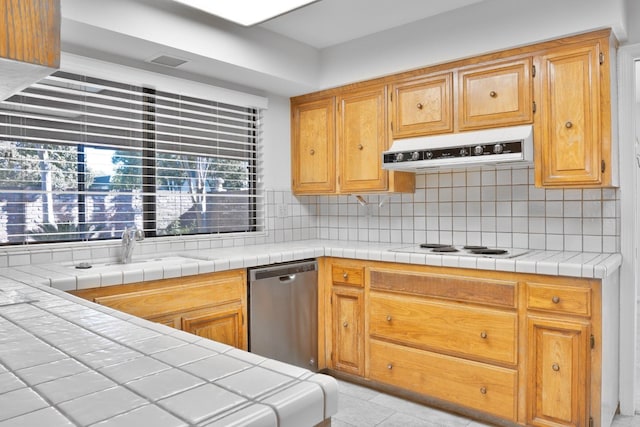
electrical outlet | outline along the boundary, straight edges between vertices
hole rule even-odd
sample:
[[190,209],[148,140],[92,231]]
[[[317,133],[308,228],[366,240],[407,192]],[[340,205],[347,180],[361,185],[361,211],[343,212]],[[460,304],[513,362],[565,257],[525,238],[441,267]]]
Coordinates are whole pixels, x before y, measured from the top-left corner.
[[284,218],[288,217],[288,205],[286,204],[280,204],[276,206],[276,216],[279,218]]

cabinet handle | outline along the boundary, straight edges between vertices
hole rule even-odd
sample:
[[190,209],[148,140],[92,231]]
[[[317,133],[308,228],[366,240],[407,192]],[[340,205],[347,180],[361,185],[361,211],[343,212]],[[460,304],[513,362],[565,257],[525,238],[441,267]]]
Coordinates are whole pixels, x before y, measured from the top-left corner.
[[344,272],[342,276],[343,276],[344,279],[348,279],[348,273]]
[[482,339],[486,339],[487,338],[487,334],[486,331],[482,331],[480,334],[480,336]]
[[565,126],[567,129],[572,128],[573,125],[571,121],[567,121],[565,124]]
[[387,315],[386,319],[389,323],[390,322],[392,321],[392,317],[391,315]]
[[362,144],[358,144],[357,148],[359,149],[357,150],[363,150],[363,148],[364,148]]
[[345,327],[348,327],[348,322],[346,321],[344,321],[343,326],[343,327],[347,328]]
[[315,154],[315,150],[314,149],[310,149],[309,153],[313,156]]
[[421,103],[417,103],[416,107],[420,110],[423,109],[423,104]]
[[492,91],[489,93],[490,97],[495,98],[497,97],[497,92],[493,91]]
[[486,394],[487,392],[487,391],[486,387],[481,387],[480,389],[480,393],[482,394]]
[[390,362],[387,366],[388,371],[389,370],[392,370],[393,368],[393,366]]
[[556,363],[555,362],[552,366],[553,371],[557,371],[556,372],[560,370],[560,368],[558,364]]
[[558,304],[560,302],[560,298],[558,296],[554,296],[552,297],[552,301],[554,304]]

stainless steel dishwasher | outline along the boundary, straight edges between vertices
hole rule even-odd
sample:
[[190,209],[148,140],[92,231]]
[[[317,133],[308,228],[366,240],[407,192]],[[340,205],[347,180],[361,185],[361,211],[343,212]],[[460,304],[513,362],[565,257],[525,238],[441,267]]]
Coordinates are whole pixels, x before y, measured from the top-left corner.
[[317,372],[317,285],[318,269],[316,260],[312,260],[250,269],[249,280],[249,351],[267,357],[309,369]]

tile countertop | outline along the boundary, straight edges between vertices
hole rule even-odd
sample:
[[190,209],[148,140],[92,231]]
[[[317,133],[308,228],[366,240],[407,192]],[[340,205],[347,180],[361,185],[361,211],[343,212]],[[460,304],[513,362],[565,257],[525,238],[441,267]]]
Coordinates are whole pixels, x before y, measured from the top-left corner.
[[598,253],[533,250],[516,258],[498,259],[450,255],[414,254],[389,251],[406,245],[395,243],[379,244],[325,240],[308,240],[276,244],[230,247],[169,254],[153,263],[153,259],[164,256],[158,253],[153,257],[134,256],[133,263],[125,265],[109,265],[107,260],[103,260],[102,266],[84,270],[74,268],[74,263],[64,264],[43,264],[4,268],[0,270],[0,276],[17,279],[27,283],[44,284],[64,291],[100,286],[105,286],[207,273],[325,256],[426,265],[504,271],[602,279],[615,272],[621,266],[622,258],[619,253]]
[[50,287],[21,283],[17,280],[0,279],[0,426],[40,426],[55,427],[70,426],[120,427],[239,426],[314,426],[337,412],[338,388],[333,378],[243,351],[85,301]]

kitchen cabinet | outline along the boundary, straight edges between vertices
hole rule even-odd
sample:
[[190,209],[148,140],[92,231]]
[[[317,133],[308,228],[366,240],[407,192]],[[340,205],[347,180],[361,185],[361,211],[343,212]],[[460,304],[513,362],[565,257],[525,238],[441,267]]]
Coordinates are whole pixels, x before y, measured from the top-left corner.
[[292,189],[295,194],[311,194],[332,193],[336,192],[335,113],[336,108],[334,96],[308,102],[292,103],[291,107],[292,137]]
[[[595,426],[605,423],[615,410],[614,397],[602,392],[615,384],[617,354],[613,348],[604,348],[603,328],[615,333],[603,315],[602,280],[596,279],[572,278],[500,271],[491,271],[382,262],[327,258],[323,262],[327,297],[332,299],[331,308],[324,308],[332,319],[327,325],[327,354],[333,354],[328,369],[362,384],[377,386],[429,404],[477,416],[490,422],[502,421],[525,426],[587,426],[592,418]],[[613,293],[607,307],[615,316],[617,300]],[[606,351],[608,362],[602,360]],[[355,335],[362,333],[362,341]]]
[[535,139],[535,181],[537,186],[552,187],[605,187],[614,185],[612,171],[610,66],[612,62],[609,37],[602,37],[593,41],[548,50],[537,59],[540,76],[537,82],[537,97],[540,101],[534,131]]
[[413,192],[415,188],[415,179],[414,174],[403,172],[389,172],[382,169],[382,152],[388,147],[386,91],[385,86],[340,91],[333,96],[318,97],[314,96],[293,98],[291,102],[292,126],[292,191],[296,194],[352,194],[394,192]]
[[226,272],[214,273],[115,286],[86,289],[70,292],[78,296],[115,309],[152,321],[160,323],[243,349],[247,349],[246,300],[246,274],[244,270],[232,270]]
[[532,62],[531,57],[517,60],[465,68],[458,71],[458,96],[459,114],[458,131],[525,124],[533,122],[533,83],[531,75]]
[[60,0],[5,0],[0,3],[0,21],[4,22],[0,30],[0,65],[2,69],[2,80],[0,84],[0,100],[3,100],[50,74],[59,67],[60,59]]
[[588,391],[590,382],[591,352],[591,325],[589,320],[592,306],[592,289],[588,287],[574,287],[532,282],[527,284],[527,340],[528,356],[527,393],[530,397],[527,403],[527,420],[530,425],[539,426],[585,426],[589,417]]
[[402,138],[441,133],[453,132],[453,73],[444,73],[418,78],[412,78],[405,81],[400,81],[391,85],[391,109],[392,133],[394,138]]
[[333,369],[357,375],[364,375],[364,307],[363,268],[340,264],[330,264],[332,280],[330,302],[331,334],[331,347],[330,362]]

